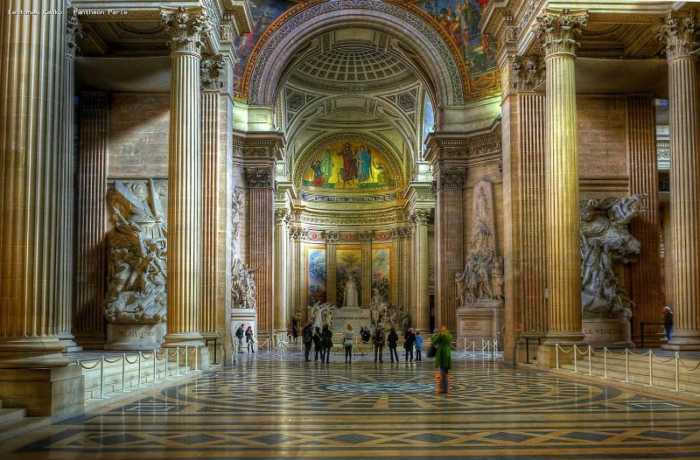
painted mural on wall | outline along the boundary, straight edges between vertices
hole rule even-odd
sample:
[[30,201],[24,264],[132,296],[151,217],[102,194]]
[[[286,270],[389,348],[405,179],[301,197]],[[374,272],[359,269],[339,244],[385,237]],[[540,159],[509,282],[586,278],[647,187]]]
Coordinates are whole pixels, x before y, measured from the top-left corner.
[[338,305],[344,305],[345,288],[347,281],[353,278],[357,289],[357,298],[362,299],[361,291],[362,259],[362,252],[360,247],[355,248],[336,248],[336,299]]
[[378,294],[383,300],[388,302],[390,298],[391,253],[391,249],[387,247],[372,248],[372,289],[373,297]]
[[[495,57],[486,40],[479,32],[479,23],[482,12],[490,0],[408,0],[415,3],[436,18],[442,28],[451,36],[462,51],[465,61],[470,67],[472,74],[479,74],[495,69]],[[248,60],[256,44],[267,28],[271,24],[288,9],[298,3],[291,0],[249,0],[253,20],[252,31],[237,38],[235,44],[238,54],[239,60],[235,67],[234,78],[234,91],[240,97],[240,86]]]
[[303,175],[302,184],[308,187],[337,190],[380,190],[394,187],[394,180],[390,176],[384,155],[374,148],[358,141],[338,141],[326,145],[312,156],[313,160]]
[[326,252],[325,248],[307,248],[308,304],[325,303],[327,299],[326,283],[327,279],[326,274]]
[[487,5],[489,0],[417,0],[418,4],[431,14],[449,34],[462,51],[464,58],[473,74],[483,73],[495,67],[495,57],[493,52],[490,48],[485,36],[481,35],[479,25],[482,11]]

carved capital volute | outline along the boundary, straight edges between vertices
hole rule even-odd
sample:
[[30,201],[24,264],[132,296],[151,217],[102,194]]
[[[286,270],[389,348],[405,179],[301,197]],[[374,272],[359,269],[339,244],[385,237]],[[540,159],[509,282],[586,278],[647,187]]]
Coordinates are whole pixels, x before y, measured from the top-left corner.
[[419,225],[425,225],[429,224],[432,216],[431,210],[425,209],[416,209],[411,216],[413,222]]
[[274,183],[273,173],[271,168],[263,167],[247,167],[245,170],[246,183],[248,188],[260,188],[273,189]]
[[172,53],[177,54],[193,54],[199,56],[202,48],[204,47],[204,38],[211,28],[211,22],[206,10],[197,8],[190,9],[182,7],[174,9],[165,9],[161,11],[161,21],[166,27],[170,37],[169,43]]
[[543,61],[538,56],[516,56],[511,60],[510,81],[511,90],[518,92],[522,92],[533,91],[543,83],[545,76],[545,69]]
[[684,15],[684,16],[669,14],[666,18],[659,34],[659,39],[665,44],[667,59],[672,60],[680,58],[684,58],[693,57],[698,46],[698,42],[696,38],[696,21],[694,15]]
[[66,24],[66,49],[65,47],[66,57],[71,59],[74,58],[79,50],[78,41],[84,37],[84,33],[76,11],[73,7],[67,9]]
[[460,168],[450,168],[448,169],[440,169],[437,173],[437,191],[448,190],[462,190],[465,178],[465,171]]
[[280,225],[288,221],[287,220],[289,215],[289,211],[285,208],[277,208],[274,213],[275,217],[275,224]]
[[200,64],[200,73],[202,89],[204,90],[215,91],[221,90],[224,86],[224,72],[225,64],[222,55],[218,54],[216,55],[204,56]]
[[566,9],[559,11],[548,11],[537,19],[537,32],[541,43],[547,57],[559,54],[566,54],[575,55],[576,49],[578,45],[576,38],[586,26],[589,18],[589,15],[587,11],[572,12]]

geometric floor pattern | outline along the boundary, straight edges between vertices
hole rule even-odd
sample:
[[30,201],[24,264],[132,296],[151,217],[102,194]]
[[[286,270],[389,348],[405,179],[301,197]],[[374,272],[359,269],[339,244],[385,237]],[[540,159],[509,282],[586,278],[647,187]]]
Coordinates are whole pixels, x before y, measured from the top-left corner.
[[700,405],[653,398],[602,385],[578,383],[541,371],[504,368],[500,363],[478,359],[456,358],[448,396],[434,394],[434,369],[431,362],[376,366],[371,362],[359,360],[351,365],[303,363],[298,355],[261,355],[254,359],[246,359],[224,370],[208,372],[191,382],[159,390],[150,390],[133,402],[112,405],[14,441],[2,459],[239,459],[321,458],[332,459],[430,458],[529,459],[558,458],[585,459],[700,458]]

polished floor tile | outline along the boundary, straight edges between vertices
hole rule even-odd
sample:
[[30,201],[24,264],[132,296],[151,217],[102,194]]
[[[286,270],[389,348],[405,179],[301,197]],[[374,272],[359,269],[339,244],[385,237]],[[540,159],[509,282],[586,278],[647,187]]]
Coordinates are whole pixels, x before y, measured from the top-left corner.
[[485,359],[456,358],[451,378],[451,393],[447,396],[435,394],[433,363],[380,365],[362,359],[349,366],[336,362],[326,365],[302,362],[297,354],[282,356],[262,354],[255,359],[244,358],[233,367],[204,374],[192,382],[142,394],[139,400],[110,406],[12,442],[10,455],[2,455],[2,459],[141,459],[316,458],[339,459],[370,458],[582,458],[700,458],[700,406],[668,400],[656,399],[602,385],[578,383],[545,372],[508,369]]

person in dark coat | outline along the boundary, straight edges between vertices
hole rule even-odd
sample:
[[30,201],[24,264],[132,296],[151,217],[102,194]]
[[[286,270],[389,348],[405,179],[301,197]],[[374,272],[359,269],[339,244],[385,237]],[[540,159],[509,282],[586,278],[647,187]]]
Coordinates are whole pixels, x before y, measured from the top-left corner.
[[669,342],[671,339],[673,328],[673,313],[671,307],[667,305],[663,309],[663,316],[665,332],[666,338]]
[[439,392],[445,394],[448,392],[448,373],[451,368],[451,352],[452,336],[447,329],[446,326],[442,326],[439,332],[434,335],[431,340],[436,349],[435,360],[435,367],[439,369],[440,373],[440,384]]
[[314,352],[315,354],[314,361],[318,361],[320,354],[321,361],[325,361],[324,360],[321,331],[319,327],[316,327],[314,331],[313,338],[312,338],[314,346]]
[[404,337],[405,361],[408,362],[413,362],[414,356],[413,352],[415,340],[415,335],[412,328],[406,330]]
[[391,360],[392,364],[394,361],[394,356],[397,363],[399,362],[399,359],[397,351],[397,347],[399,338],[394,327],[392,327],[387,338],[387,343],[389,348]]
[[383,327],[378,324],[373,335],[373,340],[375,355],[374,361],[376,364],[379,359],[379,362],[383,362],[383,349],[385,342],[385,337]]
[[310,355],[311,349],[313,342],[313,326],[310,321],[302,330],[302,340],[304,347],[305,360],[306,362],[310,361]]
[[247,349],[249,353],[255,353],[254,348],[255,341],[252,326],[248,326],[248,327],[245,332],[245,336],[247,345]]
[[322,362],[325,356],[325,362],[328,363],[330,358],[330,355],[333,344],[332,337],[333,339],[333,334],[328,325],[324,325],[321,335],[322,339],[322,345],[323,349]]

